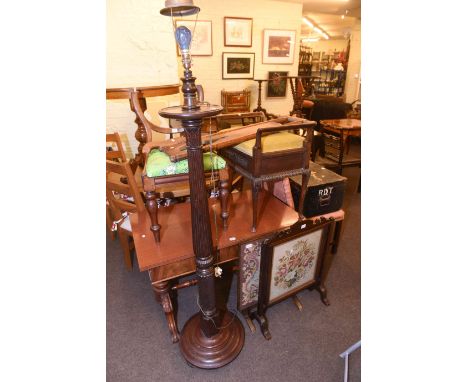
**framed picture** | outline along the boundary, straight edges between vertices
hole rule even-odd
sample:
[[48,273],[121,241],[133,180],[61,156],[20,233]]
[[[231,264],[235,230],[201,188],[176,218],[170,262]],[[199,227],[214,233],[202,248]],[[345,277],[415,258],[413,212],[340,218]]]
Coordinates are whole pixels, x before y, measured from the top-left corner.
[[263,238],[252,242],[246,243],[240,245],[239,260],[238,298],[238,310],[242,311],[252,306],[256,306],[258,301],[259,284],[261,257],[261,251],[262,245],[266,238]]
[[223,52],[222,57],[222,79],[253,79],[254,75],[255,53],[241,53]]
[[[206,21],[198,20],[196,26],[195,33],[192,40],[191,47],[191,56],[213,56],[212,45],[212,21]],[[176,20],[176,27],[182,26],[186,26],[190,31],[194,31],[195,24],[195,20]],[[178,55],[181,55],[178,47]]]
[[267,97],[273,98],[274,97],[285,97],[287,90],[287,77],[289,72],[278,72],[268,72],[268,76]]
[[296,34],[296,30],[275,30],[265,29],[263,37],[263,55],[262,64],[293,64],[294,58]]
[[320,60],[320,52],[318,51],[314,51],[312,54],[312,60],[315,61]]
[[253,18],[228,17],[224,17],[224,46],[241,47],[252,47],[252,38]]
[[326,289],[324,284],[331,260],[330,247],[335,220],[322,218],[314,221],[310,220],[300,220],[287,230],[281,232],[263,243],[262,248],[260,278],[260,287],[255,318],[259,321],[261,330],[266,339],[270,339],[271,335],[269,331],[265,312],[268,307],[287,298],[292,297],[300,291],[306,288],[319,290],[322,301],[325,305],[329,305],[326,295]]

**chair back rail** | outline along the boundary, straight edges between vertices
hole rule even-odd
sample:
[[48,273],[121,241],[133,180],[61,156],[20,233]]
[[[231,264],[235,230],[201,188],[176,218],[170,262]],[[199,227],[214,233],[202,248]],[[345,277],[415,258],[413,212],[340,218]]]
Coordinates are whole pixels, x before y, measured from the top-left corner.
[[[124,212],[139,212],[145,210],[145,206],[141,195],[138,190],[136,182],[134,178],[128,161],[121,163],[110,160],[106,160],[106,195],[112,210],[115,218],[122,214]],[[119,176],[112,176],[112,174],[123,175],[127,180],[127,184],[123,183],[119,180]],[[120,193],[132,198],[133,198],[133,203],[119,197]]]
[[120,162],[126,162],[126,157],[125,153],[120,137],[119,133],[115,132],[113,133],[107,133],[106,136],[106,143],[111,142],[109,143],[114,143],[117,147],[117,151],[107,151],[106,154],[106,160],[120,160]]

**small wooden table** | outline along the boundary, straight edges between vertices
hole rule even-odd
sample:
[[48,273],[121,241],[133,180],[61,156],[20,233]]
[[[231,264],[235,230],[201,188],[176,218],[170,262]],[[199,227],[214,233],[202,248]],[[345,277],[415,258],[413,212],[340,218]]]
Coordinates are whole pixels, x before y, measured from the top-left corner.
[[361,120],[355,119],[329,119],[325,120],[320,120],[320,124],[327,130],[339,134],[343,130],[343,136],[345,143],[346,149],[346,153],[350,152],[349,151],[349,147],[348,140],[349,136],[361,136]]
[[[131,214],[130,218],[138,263],[140,271],[148,271],[155,297],[164,310],[173,342],[178,342],[179,334],[171,300],[171,290],[178,289],[169,284],[172,280],[195,272],[195,258],[192,245],[191,212],[190,203],[181,203],[159,209],[158,216],[161,223],[161,242],[156,242],[150,227],[150,218],[147,213]],[[260,219],[255,233],[251,233],[252,196],[250,191],[233,193],[230,205],[228,227],[224,231],[221,218],[217,218],[215,226],[214,215],[220,216],[220,205],[216,199],[209,199],[209,205],[211,228],[213,243],[219,251],[215,263],[219,264],[237,259],[239,255],[239,245],[279,231],[293,225],[298,219],[298,213],[280,201],[272,195],[264,191],[260,192],[258,204]],[[196,281],[186,282],[184,286],[194,285]]]

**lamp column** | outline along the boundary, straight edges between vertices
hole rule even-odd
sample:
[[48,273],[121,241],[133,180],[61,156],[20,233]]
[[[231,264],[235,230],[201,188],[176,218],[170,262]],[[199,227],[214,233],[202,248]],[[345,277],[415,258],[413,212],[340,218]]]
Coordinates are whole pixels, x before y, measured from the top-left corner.
[[195,101],[196,90],[195,79],[187,66],[184,73],[182,90],[184,97],[184,105],[180,106],[164,108],[159,113],[162,117],[182,120],[182,125],[186,133],[186,138],[188,158],[191,211],[192,239],[193,250],[196,258],[196,271],[198,279],[198,304],[201,310],[189,319],[182,330],[180,337],[180,348],[183,356],[191,364],[201,368],[212,369],[221,367],[235,359],[242,349],[244,342],[244,328],[237,317],[228,311],[222,312],[216,307],[214,265],[214,251],[212,239],[209,209],[205,186],[201,132],[202,119],[219,114],[223,108],[216,105],[197,105]]

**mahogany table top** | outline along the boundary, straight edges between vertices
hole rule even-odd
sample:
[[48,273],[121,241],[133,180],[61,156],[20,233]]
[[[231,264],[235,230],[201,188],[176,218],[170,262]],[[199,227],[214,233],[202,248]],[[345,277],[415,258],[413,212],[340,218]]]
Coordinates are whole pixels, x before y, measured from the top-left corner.
[[178,84],[172,84],[168,85],[164,85],[145,87],[140,87],[132,88],[134,87],[120,88],[106,88],[106,99],[130,99],[130,95],[133,90],[141,91],[140,92],[139,96],[143,98],[148,97],[153,97],[169,95],[174,94],[178,94],[180,85]]
[[361,120],[355,119],[325,119],[327,120],[322,120],[319,122],[323,125],[331,127],[335,129],[361,129]]
[[[256,233],[251,233],[252,215],[252,201],[251,190],[237,193],[233,193],[229,205],[229,212],[228,227],[225,232],[222,227],[222,220],[220,216],[220,205],[217,199],[209,198],[210,217],[213,243],[218,249],[222,249],[255,239],[291,226],[298,220],[298,213],[267,192],[261,191],[259,197],[259,215]],[[130,218],[138,262],[140,271],[145,271],[193,257],[190,203],[180,203],[158,209],[158,220],[161,225],[161,241],[157,244],[150,229],[150,219],[148,213],[131,214]],[[215,227],[213,212],[216,213],[217,230]]]

